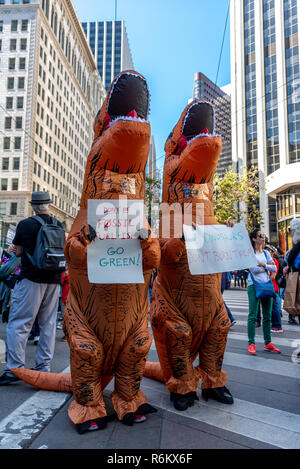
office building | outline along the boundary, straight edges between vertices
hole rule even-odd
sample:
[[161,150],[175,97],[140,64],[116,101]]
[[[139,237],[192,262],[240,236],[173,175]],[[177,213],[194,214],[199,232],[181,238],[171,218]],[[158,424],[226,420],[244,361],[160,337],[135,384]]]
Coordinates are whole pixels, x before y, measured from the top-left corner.
[[232,90],[232,143],[233,159],[237,168],[257,166],[261,173],[260,208],[264,217],[263,228],[273,243],[278,243],[285,249],[291,248],[292,243],[288,230],[291,219],[300,216],[300,81],[299,58],[299,22],[300,0],[231,0],[231,68]]
[[216,173],[220,176],[224,175],[227,169],[229,169],[232,165],[231,142],[231,100],[230,96],[217,86],[203,73],[197,72],[194,77],[194,82],[193,99],[202,99],[213,104],[215,111],[215,133],[222,137],[222,152],[220,156]]
[[52,201],[49,212],[63,222],[65,229],[69,230],[78,210],[80,202],[86,159],[93,139],[93,126],[94,118],[105,97],[105,90],[85,36],[71,0],[56,1],[52,0],[2,0],[0,6],[0,145],[0,218],[3,224],[15,223],[32,214],[29,202],[32,191],[49,191]]
[[107,92],[111,83],[116,75],[125,70],[133,69],[134,67],[131,53],[126,29],[124,21],[102,21],[98,22],[84,22],[82,25],[91,49],[96,61],[97,67]]

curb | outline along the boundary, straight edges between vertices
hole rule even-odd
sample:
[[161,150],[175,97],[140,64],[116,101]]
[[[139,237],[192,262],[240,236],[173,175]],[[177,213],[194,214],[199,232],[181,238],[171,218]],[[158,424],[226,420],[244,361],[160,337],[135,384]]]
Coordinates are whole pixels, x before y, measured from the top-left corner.
[[0,338],[0,363],[5,363],[6,359],[5,361],[5,355],[6,349],[4,340],[1,340]]

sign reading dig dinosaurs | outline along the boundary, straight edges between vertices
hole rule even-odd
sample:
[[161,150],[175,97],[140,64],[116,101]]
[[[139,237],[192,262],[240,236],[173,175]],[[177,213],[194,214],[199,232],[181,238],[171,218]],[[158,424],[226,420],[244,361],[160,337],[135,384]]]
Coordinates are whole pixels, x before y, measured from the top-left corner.
[[256,266],[257,262],[245,225],[242,223],[238,223],[232,228],[222,225],[197,225],[196,230],[191,226],[183,225],[189,266],[190,271],[192,275],[217,273],[222,272],[229,272],[235,270],[241,270]]
[[143,220],[144,202],[141,200],[127,200],[126,198],[118,200],[88,200],[88,224],[92,226],[96,232],[96,239],[88,246],[87,251],[88,277],[91,283],[104,284],[137,283],[144,283],[142,264],[142,249],[137,234],[139,229],[143,227]]

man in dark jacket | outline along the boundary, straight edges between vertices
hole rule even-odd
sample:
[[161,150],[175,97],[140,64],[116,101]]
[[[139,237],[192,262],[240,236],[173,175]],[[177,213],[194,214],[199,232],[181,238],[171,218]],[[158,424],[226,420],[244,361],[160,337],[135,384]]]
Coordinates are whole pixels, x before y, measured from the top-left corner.
[[[50,363],[54,354],[57,310],[58,306],[61,272],[45,270],[37,270],[31,261],[36,245],[39,231],[41,226],[38,220],[32,216],[18,223],[13,243],[15,255],[21,258],[21,271],[12,295],[9,318],[6,331],[6,342],[7,360],[3,374],[0,378],[0,385],[10,384],[19,380],[9,369],[25,366],[25,347],[34,322],[37,317],[40,329],[40,337],[35,356],[35,369],[42,371],[50,371]],[[34,212],[47,224],[53,224],[53,219],[49,214],[50,196],[48,192],[33,192],[31,203]],[[62,228],[61,222],[56,223]]]

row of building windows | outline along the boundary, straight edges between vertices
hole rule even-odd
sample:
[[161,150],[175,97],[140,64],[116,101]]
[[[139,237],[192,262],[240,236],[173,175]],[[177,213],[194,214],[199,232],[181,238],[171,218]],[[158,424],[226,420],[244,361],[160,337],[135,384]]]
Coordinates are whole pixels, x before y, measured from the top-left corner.
[[[7,203],[5,202],[0,202],[0,215],[4,216],[9,214],[10,215],[17,215],[18,209],[18,203],[16,202]],[[9,213],[7,213],[7,207],[9,207]]]
[[10,164],[11,158],[7,157],[3,157],[2,159],[2,163],[1,167],[2,171],[7,171],[11,170],[18,171],[20,168],[20,159],[21,158],[17,157],[12,158],[12,167],[11,169]]
[[[7,136],[3,138],[3,150],[11,150],[12,146],[12,138]],[[13,144],[13,149],[15,150],[19,150],[21,149],[21,145],[22,139],[21,137],[14,137]]]
[[[12,52],[17,52],[18,50],[22,51],[26,51],[27,49],[27,39],[25,38],[20,38],[19,41],[19,48],[17,51],[17,43],[18,45],[17,39],[10,39],[9,46],[9,51]],[[0,39],[0,52],[4,51],[3,50],[3,41],[4,40]],[[0,23],[1,25],[1,21]]]
[[4,191],[12,190],[13,191],[17,191],[19,187],[19,179],[15,178],[12,178],[11,181],[11,186],[9,190],[8,185],[8,179],[6,178],[2,178],[1,181],[1,190]]

